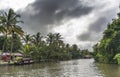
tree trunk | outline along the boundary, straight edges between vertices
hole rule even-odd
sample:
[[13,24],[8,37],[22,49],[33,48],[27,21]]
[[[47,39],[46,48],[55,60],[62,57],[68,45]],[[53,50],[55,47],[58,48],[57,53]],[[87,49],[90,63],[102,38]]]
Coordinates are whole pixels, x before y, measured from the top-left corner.
[[6,39],[5,39],[3,44],[2,51],[3,53],[5,48]]
[[12,60],[12,56],[11,53],[12,55],[13,45],[13,40],[14,32],[12,32],[11,44],[10,56],[10,60]]
[[4,44],[3,42],[2,52],[4,52],[5,48],[5,46],[7,38],[7,33],[4,38]]

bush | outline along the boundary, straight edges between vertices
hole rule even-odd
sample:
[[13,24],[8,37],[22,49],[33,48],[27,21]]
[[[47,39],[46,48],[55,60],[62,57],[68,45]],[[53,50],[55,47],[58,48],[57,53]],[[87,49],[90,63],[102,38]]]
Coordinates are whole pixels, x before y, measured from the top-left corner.
[[117,53],[113,59],[116,59],[118,64],[120,64],[120,53],[118,53],[118,55]]

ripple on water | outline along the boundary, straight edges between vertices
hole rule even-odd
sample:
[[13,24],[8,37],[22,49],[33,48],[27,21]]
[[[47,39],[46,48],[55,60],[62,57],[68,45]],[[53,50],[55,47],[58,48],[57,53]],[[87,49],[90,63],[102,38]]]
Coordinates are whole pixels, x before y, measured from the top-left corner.
[[[49,63],[43,64],[45,63],[38,64],[28,65],[24,66],[10,67],[5,71],[7,73],[2,73],[1,72],[0,77],[103,77],[103,76],[95,64],[93,59],[79,59],[79,60],[63,61],[62,61],[58,63]],[[12,71],[7,71],[7,70],[11,70]]]

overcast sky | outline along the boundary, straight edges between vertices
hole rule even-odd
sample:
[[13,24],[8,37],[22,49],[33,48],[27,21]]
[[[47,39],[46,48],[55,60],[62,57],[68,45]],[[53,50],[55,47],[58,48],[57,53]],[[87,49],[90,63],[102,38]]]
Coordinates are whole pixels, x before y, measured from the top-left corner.
[[33,34],[37,32],[41,32],[44,36],[45,35],[50,32],[59,32],[64,37],[64,41],[71,44],[77,44],[82,49],[87,49],[85,48],[91,49],[93,45],[100,41],[101,37],[102,39],[102,34],[103,32],[106,28],[108,23],[110,23],[112,19],[116,18],[119,11],[119,8],[120,0],[0,0],[0,9],[2,10],[6,10],[10,8],[12,8],[19,14],[21,14],[22,18],[23,22],[24,20],[24,24],[22,24],[22,26],[25,31],[25,32]]

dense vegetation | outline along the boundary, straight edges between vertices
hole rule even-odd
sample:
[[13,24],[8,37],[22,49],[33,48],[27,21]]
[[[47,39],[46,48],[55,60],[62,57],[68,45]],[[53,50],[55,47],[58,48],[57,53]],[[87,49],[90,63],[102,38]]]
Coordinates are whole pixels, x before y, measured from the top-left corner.
[[94,45],[93,50],[94,48],[94,56],[96,61],[104,63],[116,63],[120,64],[120,14],[118,14],[118,18],[117,19],[113,19],[113,20],[109,25],[108,23],[107,28],[103,33],[103,37],[100,42],[101,43],[96,43],[98,44]]
[[18,23],[20,23],[24,21],[20,21],[20,15],[19,15],[14,12],[15,11],[11,9],[7,12],[9,13],[2,11],[0,14],[0,33],[1,31],[0,40],[0,50],[2,50],[2,52],[11,52],[9,53],[15,52],[19,52],[23,53],[25,57],[32,57],[34,60],[39,61],[48,61],[63,60],[76,59],[85,57],[87,55],[91,55],[91,53],[87,50],[80,50],[76,44],[71,45],[69,44],[65,44],[63,40],[63,37],[58,33],[49,33],[47,36],[43,37],[40,32],[36,33],[35,35],[25,34],[24,33],[24,32],[20,26],[18,26]]

